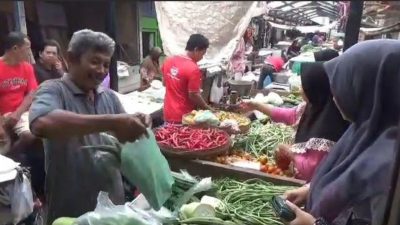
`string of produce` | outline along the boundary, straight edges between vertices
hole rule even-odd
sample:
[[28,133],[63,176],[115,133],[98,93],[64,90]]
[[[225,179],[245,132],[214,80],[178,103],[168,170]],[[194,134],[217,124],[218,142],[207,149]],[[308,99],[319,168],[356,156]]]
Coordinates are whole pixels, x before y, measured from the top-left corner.
[[169,124],[155,130],[155,136],[158,143],[177,149],[182,149],[192,151],[203,151],[214,148],[226,145],[229,140],[229,135],[224,131],[218,129],[212,128],[196,128],[184,126],[177,125],[173,125]]
[[291,186],[279,186],[257,179],[253,179],[242,182],[227,178],[225,179],[215,181],[219,189],[216,196],[223,202],[223,207],[218,207],[217,209],[216,215],[222,219],[227,220],[231,220],[237,224],[266,225],[282,225],[283,223],[276,216],[270,203],[272,196],[281,195],[286,191],[295,188]]
[[293,137],[294,131],[292,127],[283,124],[277,123],[268,123],[264,125],[256,121],[251,124],[251,127],[248,133],[243,135],[238,135],[235,140],[234,147],[239,149],[243,149],[258,158],[262,155],[267,155],[268,159],[273,159],[278,144],[291,144],[293,141]]

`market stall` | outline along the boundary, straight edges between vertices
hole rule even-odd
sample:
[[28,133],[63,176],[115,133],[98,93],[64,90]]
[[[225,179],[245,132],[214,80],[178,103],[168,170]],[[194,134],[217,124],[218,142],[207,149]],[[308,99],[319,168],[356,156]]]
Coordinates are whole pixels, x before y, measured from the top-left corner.
[[136,224],[140,225],[185,224],[235,225],[244,224],[260,225],[265,224],[281,225],[284,223],[276,216],[280,208],[276,203],[276,197],[281,195],[286,191],[295,187],[288,185],[277,185],[257,179],[252,179],[244,181],[229,178],[217,179],[209,177],[202,178],[193,176],[185,171],[179,173],[173,172],[174,183],[171,188],[171,196],[168,198],[160,209],[154,209],[144,195],[139,195],[133,202],[128,202],[124,205],[114,205],[108,197],[107,193],[100,192],[98,198],[98,203],[96,209],[77,218],[59,218],[52,225],[66,225],[101,224],[105,225],[117,224],[121,225]]
[[126,112],[130,114],[138,113],[138,112],[151,115],[153,119],[153,124],[156,125],[162,124],[162,112],[165,93],[165,89],[159,81],[155,80],[149,88],[143,91],[136,91],[126,94],[121,94],[117,92],[114,92],[119,99]]

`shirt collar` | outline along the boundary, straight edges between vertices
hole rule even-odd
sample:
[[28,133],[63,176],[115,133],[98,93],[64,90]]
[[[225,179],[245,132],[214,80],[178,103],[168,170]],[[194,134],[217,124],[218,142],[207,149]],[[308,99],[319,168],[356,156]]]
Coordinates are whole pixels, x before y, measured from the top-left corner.
[[[61,78],[67,86],[73,93],[75,95],[85,95],[87,94],[83,91],[70,79],[69,74],[63,74],[65,75]],[[100,85],[99,85],[96,90],[96,94],[100,94],[104,92],[106,90]]]

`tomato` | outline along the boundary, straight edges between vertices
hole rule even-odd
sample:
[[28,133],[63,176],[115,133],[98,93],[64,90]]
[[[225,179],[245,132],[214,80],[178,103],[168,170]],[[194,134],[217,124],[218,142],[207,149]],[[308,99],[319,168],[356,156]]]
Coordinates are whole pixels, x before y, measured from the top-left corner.
[[263,165],[266,165],[268,162],[268,157],[266,156],[262,156],[259,158],[259,162]]
[[261,165],[260,170],[262,172],[263,172],[267,173],[269,168],[268,167],[267,165]]
[[283,171],[279,168],[276,168],[276,170],[275,170],[277,174],[283,173],[281,172]]
[[268,169],[268,173],[269,173],[273,174],[275,170],[275,167],[273,166],[269,166]]

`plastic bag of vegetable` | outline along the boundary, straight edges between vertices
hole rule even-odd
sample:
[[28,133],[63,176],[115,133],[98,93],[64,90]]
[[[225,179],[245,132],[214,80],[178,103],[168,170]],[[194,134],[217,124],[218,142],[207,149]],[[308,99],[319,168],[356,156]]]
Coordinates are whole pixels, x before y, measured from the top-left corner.
[[197,112],[194,118],[194,119],[196,123],[206,123],[214,126],[218,126],[219,122],[218,118],[210,111],[208,110],[204,110],[206,111]]
[[75,224],[80,225],[138,225],[162,225],[162,222],[150,215],[145,211],[138,208],[132,207],[128,202],[124,205],[114,205],[109,198],[107,193],[104,192],[100,192],[97,199],[97,205],[94,211],[86,213],[75,220]]
[[135,185],[146,198],[153,209],[159,210],[166,201],[172,195],[172,186],[174,181],[168,162],[162,154],[158,146],[153,132],[148,128],[149,138],[144,138],[132,143],[127,143],[122,146],[121,157],[121,168],[122,174],[126,177],[128,181]]
[[276,106],[279,106],[283,104],[283,100],[277,93],[271,92],[266,96],[266,102],[270,104],[272,104]]

